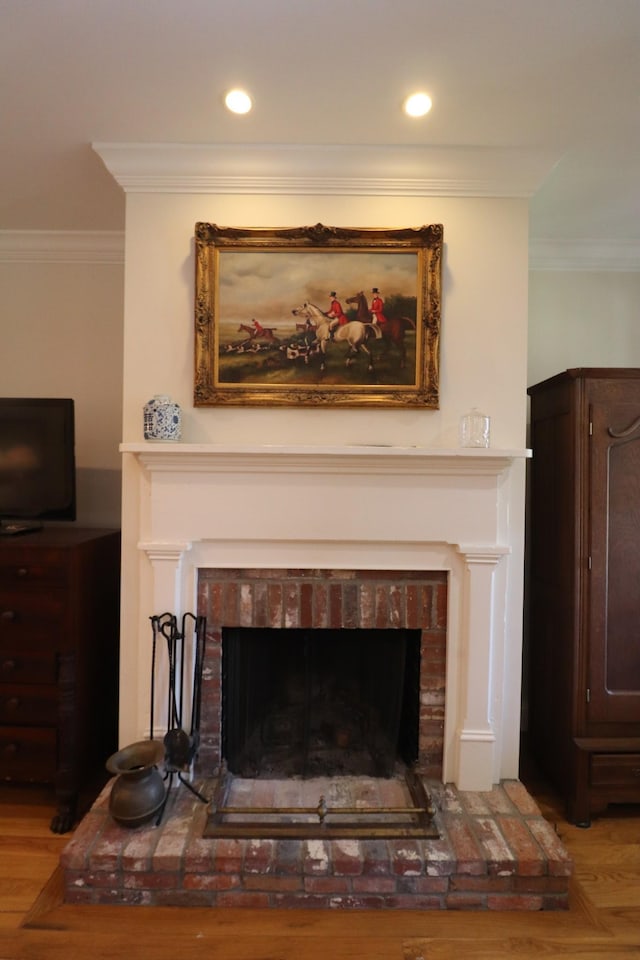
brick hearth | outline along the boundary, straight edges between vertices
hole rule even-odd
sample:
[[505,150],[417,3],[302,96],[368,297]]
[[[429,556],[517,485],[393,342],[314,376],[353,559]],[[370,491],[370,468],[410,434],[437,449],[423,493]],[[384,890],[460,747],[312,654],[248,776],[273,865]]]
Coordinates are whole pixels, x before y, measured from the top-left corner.
[[[172,789],[161,825],[128,829],[117,825],[108,814],[109,784],[78,829],[62,855],[67,903],[206,906],[526,910],[566,908],[571,865],[567,853],[519,780],[505,781],[486,792],[464,792],[442,782],[445,717],[448,579],[447,572],[357,570],[202,568],[198,576],[198,613],[207,617],[200,751],[195,767],[196,785],[208,798],[214,794],[216,776],[223,767],[221,697],[222,636],[224,628],[362,629],[365,657],[367,629],[420,630],[417,772],[435,804],[438,839],[218,839],[202,837],[209,809],[182,786]],[[278,782],[259,780],[243,782],[244,806],[313,806],[319,798],[304,792],[307,781],[293,778]],[[352,802],[335,805],[397,806],[394,780],[378,780],[363,789],[357,778],[342,778],[355,782]],[[329,803],[342,789],[339,777],[322,786]]]
[[[505,781],[488,793],[461,792],[437,782],[425,781],[435,803],[439,840],[243,840],[202,838],[208,808],[183,787],[172,790],[162,824],[128,829],[117,825],[108,814],[109,784],[79,826],[62,855],[66,902],[80,904],[120,904],[266,908],[273,907],[517,910],[566,909],[572,861],[520,781]],[[198,782],[199,788],[209,795],[213,784]]]

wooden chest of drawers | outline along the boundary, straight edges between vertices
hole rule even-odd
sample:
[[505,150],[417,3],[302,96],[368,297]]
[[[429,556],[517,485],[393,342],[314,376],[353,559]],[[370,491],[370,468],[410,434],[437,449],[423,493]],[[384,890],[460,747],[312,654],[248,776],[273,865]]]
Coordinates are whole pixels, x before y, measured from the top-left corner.
[[120,536],[119,532],[70,527],[45,528],[35,533],[0,538],[0,778],[4,780],[51,782],[55,786],[57,810],[50,827],[56,832],[66,832],[75,820],[79,793],[117,748]]

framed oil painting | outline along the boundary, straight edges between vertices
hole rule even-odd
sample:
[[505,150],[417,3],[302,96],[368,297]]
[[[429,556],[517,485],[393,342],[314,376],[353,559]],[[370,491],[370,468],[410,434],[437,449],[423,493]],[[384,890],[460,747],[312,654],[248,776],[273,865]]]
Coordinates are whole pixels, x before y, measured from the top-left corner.
[[198,222],[195,234],[196,268],[194,405],[290,406],[321,406],[438,407],[439,346],[443,228],[440,224],[404,229],[351,229],[318,225],[287,229],[243,229]]

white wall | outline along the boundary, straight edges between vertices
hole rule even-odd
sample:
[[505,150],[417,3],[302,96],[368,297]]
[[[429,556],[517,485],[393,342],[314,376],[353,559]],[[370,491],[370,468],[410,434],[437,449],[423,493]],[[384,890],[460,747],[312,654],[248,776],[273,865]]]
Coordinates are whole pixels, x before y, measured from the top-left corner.
[[[571,366],[640,366],[640,272],[534,270],[529,275],[527,327],[526,205],[520,201],[375,198],[128,196],[128,272],[126,304],[126,347],[123,334],[124,267],[111,256],[96,262],[51,262],[51,258],[0,261],[0,312],[2,327],[0,390],[4,396],[72,396],[76,399],[79,522],[92,526],[120,525],[120,439],[142,439],[142,405],[154,392],[169,391],[184,407],[185,440],[211,441],[347,443],[351,441],[456,445],[458,415],[474,404],[491,413],[493,446],[525,446],[526,386]],[[440,411],[324,410],[213,408],[195,410],[191,405],[193,366],[193,229],[199,219],[226,225],[273,226],[323,222],[334,225],[388,227],[443,222],[445,239],[441,352],[441,407]],[[519,699],[519,584],[512,591],[511,706]],[[139,570],[135,542],[125,551],[126,605],[136,598]],[[124,533],[137,529],[137,496],[129,496],[124,504]],[[147,626],[145,610],[139,614],[141,637]],[[512,516],[514,530],[520,527],[519,508]]]
[[[151,262],[149,290],[161,285],[158,298],[140,289],[136,311],[148,333],[137,335],[135,318],[129,332],[128,364],[136,370],[127,386],[128,403],[125,426],[122,432],[123,336],[123,265],[110,259],[103,262],[0,261],[0,309],[2,336],[0,355],[0,392],[5,396],[73,396],[76,401],[76,452],[78,464],[79,522],[91,526],[120,525],[120,440],[141,438],[141,405],[159,390],[173,389],[184,408],[186,439],[222,440],[233,435],[240,424],[247,441],[266,430],[273,438],[301,431],[306,437],[310,417],[317,442],[331,440],[340,429],[345,411],[252,411],[248,420],[245,411],[212,409],[196,412],[190,408],[193,341],[192,324],[192,232],[196,219],[236,225],[242,212],[247,225],[277,225],[276,211],[287,225],[318,221],[317,204],[291,200],[261,201],[262,217],[257,220],[256,198],[246,199],[237,207],[231,198],[196,198],[184,215],[180,231],[174,234],[170,223],[177,198],[170,199],[164,218],[169,226],[153,248],[164,268],[173,253],[181,281],[170,280],[170,299],[161,304],[167,279]],[[504,360],[520,350],[522,345],[500,339],[494,355],[482,301],[485,284],[475,285],[473,273],[485,269],[480,259],[473,265],[473,245],[492,248],[487,241],[487,222],[494,219],[501,201],[406,201],[350,201],[323,201],[322,220],[349,225],[395,226],[443,221],[445,229],[441,412],[351,411],[348,420],[357,427],[357,438],[445,444],[455,441],[458,412],[476,403],[493,415],[493,445],[509,445],[506,422],[497,413],[494,376],[482,384],[483,368],[504,369]],[[571,366],[640,366],[640,272],[532,270],[529,277],[527,385],[532,384]],[[142,247],[149,247],[154,236],[148,216],[149,197],[136,198]],[[496,282],[488,300],[503,300],[499,280],[505,276],[504,266],[494,255],[485,270]],[[470,212],[475,205],[477,216],[469,220],[468,242],[459,243],[456,207]],[[153,324],[147,303],[153,300],[162,324]],[[469,356],[483,357],[480,366],[464,361],[465,342]],[[503,234],[504,224],[499,217],[496,231]],[[383,206],[392,208],[383,223]],[[508,300],[512,293],[508,285],[503,289]],[[176,380],[175,364],[182,366]],[[519,417],[518,402],[512,413]]]
[[[529,283],[528,362],[527,385],[533,385],[566,369],[578,367],[640,367],[640,272],[606,270],[549,270],[535,269],[530,272]],[[528,699],[527,695],[529,638],[525,628],[523,670],[524,674],[523,727],[527,725]]]
[[[120,524],[120,440],[142,439],[142,405],[153,393],[168,391],[183,405],[186,441],[349,443],[355,441],[456,446],[458,415],[475,404],[492,415],[492,445],[517,448],[525,445],[526,386],[571,366],[640,366],[640,273],[535,270],[530,273],[527,311],[526,203],[518,201],[454,199],[242,197],[129,195],[128,200],[126,330],[123,340],[123,265],[110,259],[94,262],[0,261],[0,314],[1,318],[0,391],[5,396],[73,396],[76,400],[79,522],[92,526]],[[323,222],[329,225],[391,227],[443,222],[445,243],[441,351],[441,409],[437,411],[193,408],[193,229],[199,219],[226,225],[273,226]],[[135,609],[140,571],[135,540],[139,505],[136,490],[123,503],[125,618],[133,611],[135,623],[125,625],[125,661],[131,657],[129,634],[145,639],[148,612]],[[511,682],[505,708],[515,716],[519,699],[521,588],[516,562],[509,615],[511,625],[506,674]],[[521,552],[521,493],[517,480],[511,534],[516,556]],[[127,742],[138,734],[124,727]]]
[[3,396],[70,397],[75,401],[78,511],[77,524],[93,527],[119,527],[121,503],[121,465],[118,447],[121,437],[123,325],[123,267],[121,263],[53,262],[33,260],[28,262],[0,262],[0,313],[2,320],[0,359],[0,392]]
[[568,271],[535,271],[530,273],[528,385],[532,385],[565,369],[575,367],[640,366],[640,272]]
[[[155,393],[168,393],[183,406],[183,434],[185,441],[326,443],[373,442],[456,446],[459,416],[475,404],[492,416],[492,444],[504,448],[524,445],[526,409],[527,291],[527,203],[519,200],[417,198],[225,196],[130,194],[127,199],[127,256],[125,308],[124,440],[142,440],[142,406]],[[443,294],[441,348],[441,405],[439,411],[193,408],[193,302],[194,290],[193,233],[197,220],[237,226],[296,226],[320,221],[328,225],[370,227],[416,226],[440,222],[444,224]],[[299,290],[291,290],[292,307],[300,301]]]

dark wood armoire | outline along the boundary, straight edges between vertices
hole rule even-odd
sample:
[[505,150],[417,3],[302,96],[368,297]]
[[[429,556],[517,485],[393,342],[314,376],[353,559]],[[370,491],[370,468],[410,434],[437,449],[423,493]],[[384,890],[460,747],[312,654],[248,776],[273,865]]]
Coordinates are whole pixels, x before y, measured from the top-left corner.
[[537,763],[566,798],[569,820],[584,826],[610,803],[640,802],[640,368],[578,368],[565,371],[530,388],[532,459],[530,469],[528,524],[528,607],[529,741]]

